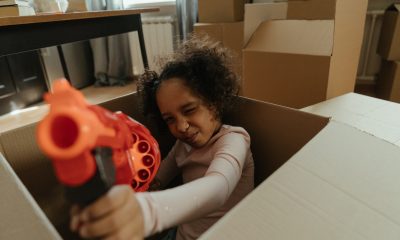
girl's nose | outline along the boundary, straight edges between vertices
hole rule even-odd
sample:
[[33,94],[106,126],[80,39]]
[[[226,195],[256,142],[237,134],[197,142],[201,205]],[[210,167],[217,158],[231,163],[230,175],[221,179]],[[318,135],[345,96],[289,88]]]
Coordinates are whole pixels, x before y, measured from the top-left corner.
[[188,130],[189,126],[189,124],[186,119],[182,119],[178,121],[177,130],[180,132],[184,133]]

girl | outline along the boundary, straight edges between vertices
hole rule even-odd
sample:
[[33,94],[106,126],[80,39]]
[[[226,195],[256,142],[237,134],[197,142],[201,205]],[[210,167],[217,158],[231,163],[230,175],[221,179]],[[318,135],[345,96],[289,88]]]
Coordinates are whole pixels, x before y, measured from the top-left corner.
[[126,186],[115,186],[108,194],[80,212],[74,212],[71,223],[72,230],[78,231],[82,237],[118,237],[122,239],[142,238],[178,225],[176,235],[171,239],[196,239],[250,192],[253,188],[254,168],[250,145],[250,137],[243,128],[222,124],[222,117],[232,102],[238,91],[237,77],[232,71],[229,64],[229,57],[225,49],[217,44],[212,44],[204,39],[193,38],[181,46],[171,59],[163,68],[159,76],[153,72],[146,72],[140,79],[138,88],[143,100],[145,114],[150,114],[157,119],[161,120],[177,140],[174,146],[162,163],[157,176],[157,183],[164,188],[177,174],[181,173],[184,185],[166,190],[142,193],[134,193]]

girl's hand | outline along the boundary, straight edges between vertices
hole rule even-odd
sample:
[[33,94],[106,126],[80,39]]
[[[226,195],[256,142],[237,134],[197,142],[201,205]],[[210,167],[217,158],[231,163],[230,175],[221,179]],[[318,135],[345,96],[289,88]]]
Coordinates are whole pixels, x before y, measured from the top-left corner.
[[84,209],[80,209],[75,205],[71,210],[71,231],[78,232],[81,237],[86,238],[118,239],[144,239],[144,226],[142,212],[138,202],[132,189],[127,185],[118,185],[111,188],[109,192]]

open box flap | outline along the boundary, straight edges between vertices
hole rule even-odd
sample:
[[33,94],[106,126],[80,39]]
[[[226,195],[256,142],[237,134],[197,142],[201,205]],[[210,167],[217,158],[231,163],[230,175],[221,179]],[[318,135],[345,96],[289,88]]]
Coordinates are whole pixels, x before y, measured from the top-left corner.
[[0,199],[1,214],[0,223],[0,239],[41,239],[46,240],[61,239],[59,235],[35,201],[31,195],[19,179],[3,156],[0,153],[0,173],[1,179],[0,184],[0,188],[2,192]]
[[337,1],[344,1],[342,0],[327,0],[323,1],[319,0],[291,0],[291,1],[268,3],[259,3],[247,4],[245,5],[244,28],[244,46],[246,46],[250,38],[261,23],[267,20],[281,19],[304,20],[333,20],[335,17],[336,5]]
[[258,51],[267,52],[286,53],[323,56],[331,56],[333,47],[334,21],[332,20],[315,20],[311,21],[305,20],[272,20],[261,23],[253,35],[246,48],[246,51]]
[[346,124],[340,123],[332,120],[325,128],[279,169],[203,235],[201,239],[256,239],[265,236],[272,239],[368,239],[398,239],[400,235],[400,193],[398,189],[400,163],[398,159],[400,155],[400,148],[396,146]]
[[287,13],[287,9],[288,5],[284,2],[280,3],[259,3],[247,4],[245,5],[244,28],[244,45],[245,47],[255,31],[261,23],[267,20],[280,19],[286,19]]

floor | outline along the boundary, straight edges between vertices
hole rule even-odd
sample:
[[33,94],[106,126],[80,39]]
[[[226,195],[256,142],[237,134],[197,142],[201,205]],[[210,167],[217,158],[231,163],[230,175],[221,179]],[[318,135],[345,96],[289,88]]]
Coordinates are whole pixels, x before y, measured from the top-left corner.
[[[0,133],[2,133],[13,129],[31,124],[37,122],[45,116],[48,111],[48,107],[47,104],[41,103],[36,105],[22,110],[16,111],[0,116]],[[90,86],[81,90],[84,95],[89,103],[93,104],[97,104],[105,101],[110,100],[119,96],[125,95],[136,91],[136,82],[132,82],[124,86],[100,87]]]

